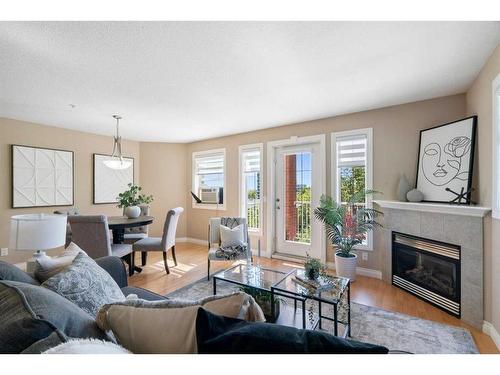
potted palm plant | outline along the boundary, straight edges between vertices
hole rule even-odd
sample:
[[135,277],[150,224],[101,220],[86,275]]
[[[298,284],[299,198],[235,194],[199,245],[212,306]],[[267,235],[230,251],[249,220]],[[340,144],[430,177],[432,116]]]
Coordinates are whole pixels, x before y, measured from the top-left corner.
[[332,243],[336,249],[335,258],[336,272],[338,276],[346,277],[355,282],[356,276],[357,256],[353,251],[354,247],[360,244],[364,241],[366,234],[377,226],[381,226],[375,219],[383,213],[374,209],[355,205],[364,202],[367,195],[371,195],[378,192],[371,190],[363,190],[352,195],[347,204],[342,205],[336,202],[329,196],[321,196],[320,205],[314,211],[315,217],[323,223],[325,227],[327,237]]

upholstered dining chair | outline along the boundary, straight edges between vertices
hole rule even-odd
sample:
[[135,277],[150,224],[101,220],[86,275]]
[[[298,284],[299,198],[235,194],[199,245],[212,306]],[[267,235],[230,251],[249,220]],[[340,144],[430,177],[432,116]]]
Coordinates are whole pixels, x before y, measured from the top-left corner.
[[110,238],[107,217],[103,215],[71,215],[67,217],[71,227],[72,237],[72,241],[88,254],[91,258],[96,259],[101,257],[114,255],[124,259],[129,266],[130,270],[134,265],[132,254],[132,245],[128,244],[112,244]]
[[[66,210],[56,210],[55,209],[54,214],[67,215],[65,216],[75,215],[79,215],[80,213],[79,209],[77,207],[73,207]],[[66,235],[65,247],[68,247],[71,242],[72,238],[71,228],[69,222],[67,222]]]
[[[221,220],[220,216],[215,218],[209,218],[208,235],[208,256],[207,279],[210,280],[210,271],[211,261],[229,261],[224,258],[217,257],[217,251],[219,248],[221,243],[220,232]],[[242,218],[233,218],[238,220],[245,227],[244,232],[245,237],[244,239],[247,245],[247,252],[242,253],[237,257],[230,260],[232,261],[246,259],[249,257],[252,258],[251,249],[250,238],[248,234],[248,229],[247,222],[246,218],[240,217]],[[250,251],[250,254],[247,253]]]
[[[125,228],[124,239],[124,243],[131,244],[136,242],[141,239],[148,237],[148,225],[144,225],[137,227]],[[147,205],[139,205],[141,211],[140,216],[149,216],[150,212],[150,207]],[[146,264],[147,260],[147,252],[141,252],[141,261],[143,267]]]
[[137,241],[132,246],[134,251],[148,252],[151,251],[161,251],[163,254],[164,265],[167,274],[171,273],[170,272],[167,260],[167,254],[169,250],[171,250],[174,263],[177,267],[177,262],[175,250],[175,240],[178,221],[180,216],[184,210],[181,206],[168,211],[164,225],[163,233],[162,237],[147,237]]

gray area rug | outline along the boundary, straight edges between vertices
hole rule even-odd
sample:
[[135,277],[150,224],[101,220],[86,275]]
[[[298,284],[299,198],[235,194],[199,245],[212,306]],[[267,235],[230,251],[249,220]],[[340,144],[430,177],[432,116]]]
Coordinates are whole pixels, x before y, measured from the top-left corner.
[[[399,350],[419,354],[458,354],[479,353],[471,335],[468,330],[410,316],[355,303],[351,303],[352,310],[351,315],[351,329],[352,339],[360,341],[382,345],[387,347],[391,350]],[[203,279],[179,289],[167,295],[168,298],[197,299],[213,294],[213,282]],[[217,294],[225,294],[238,290],[238,286],[229,283],[217,281]],[[322,328],[333,333],[332,324],[325,320]],[[316,307],[310,304],[308,309],[315,311]]]

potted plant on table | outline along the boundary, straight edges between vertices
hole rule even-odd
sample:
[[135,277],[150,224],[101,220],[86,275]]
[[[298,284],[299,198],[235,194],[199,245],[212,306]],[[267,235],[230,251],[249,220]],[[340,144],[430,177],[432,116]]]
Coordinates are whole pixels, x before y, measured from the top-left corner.
[[352,195],[346,205],[339,204],[330,197],[326,196],[322,196],[320,202],[320,206],[315,209],[314,213],[316,218],[324,224],[327,237],[336,248],[335,258],[336,272],[338,276],[345,277],[355,281],[356,277],[357,255],[353,253],[354,247],[360,244],[364,241],[366,234],[377,226],[381,226],[376,220],[382,213],[374,209],[355,205],[364,202],[367,195],[371,195],[378,192],[371,190],[363,190]]
[[130,218],[136,218],[140,216],[141,210],[139,205],[143,204],[145,205],[150,204],[153,200],[153,195],[146,195],[141,193],[142,187],[129,183],[128,185],[129,189],[119,194],[117,198],[119,202],[118,208],[124,208],[124,215]]

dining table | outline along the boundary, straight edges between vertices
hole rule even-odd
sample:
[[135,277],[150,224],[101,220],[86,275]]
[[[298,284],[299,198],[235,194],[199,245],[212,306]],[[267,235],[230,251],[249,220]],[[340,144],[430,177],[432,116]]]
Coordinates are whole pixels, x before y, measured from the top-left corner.
[[[108,216],[108,226],[111,231],[112,229],[113,237],[113,244],[122,244],[124,241],[125,228],[129,228],[138,227],[152,224],[154,220],[154,216],[148,216],[142,215],[135,218],[129,218],[125,216]],[[134,272],[140,273],[143,269],[135,265],[135,258],[133,252],[130,256],[131,260],[129,267],[129,276],[133,276]]]

